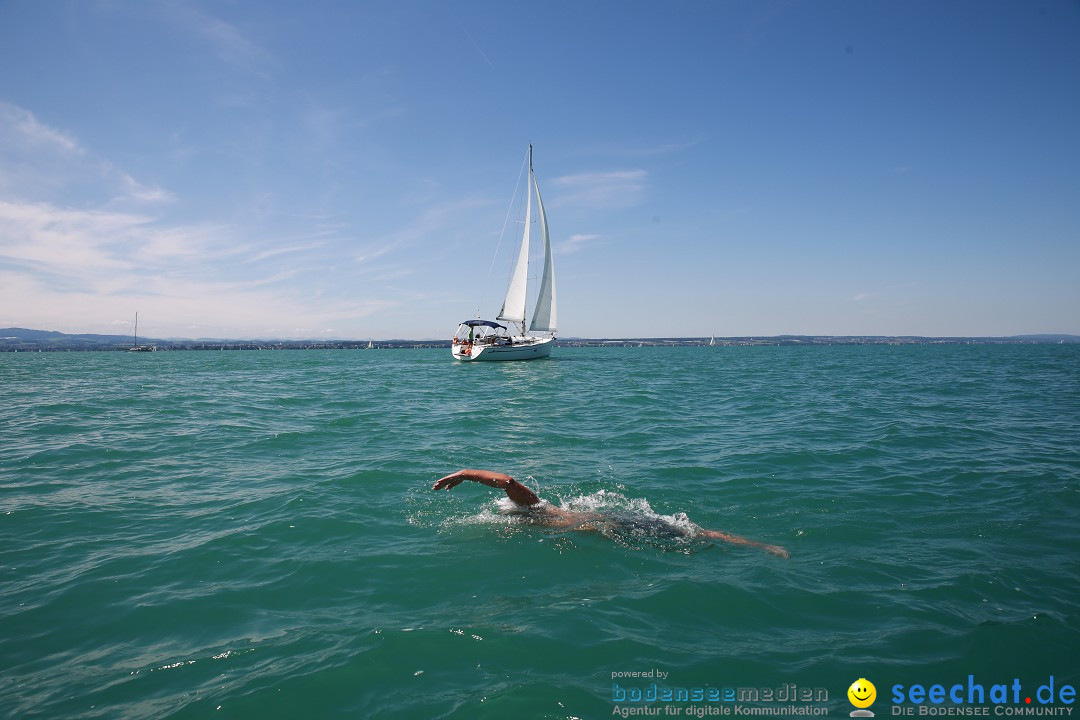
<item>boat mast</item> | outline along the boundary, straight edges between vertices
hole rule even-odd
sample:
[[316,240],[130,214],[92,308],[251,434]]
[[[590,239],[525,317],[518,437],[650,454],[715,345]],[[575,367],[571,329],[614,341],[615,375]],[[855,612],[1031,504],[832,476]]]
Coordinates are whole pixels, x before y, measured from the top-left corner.
[[[532,195],[535,183],[533,167],[533,147],[530,142],[528,152],[528,172],[526,188],[528,199],[528,203],[531,207]],[[521,326],[521,336],[527,336],[527,314],[524,305],[522,309]],[[527,213],[526,223],[530,222],[531,218],[531,213]],[[526,296],[526,304],[527,302],[527,294]]]
[[[533,168],[533,147],[531,142],[528,147],[528,170],[526,187],[527,203],[527,208],[525,221],[526,225],[525,233],[527,238],[530,234],[529,226],[531,222],[531,211],[532,195],[535,182]],[[523,301],[521,312],[521,317],[519,323],[521,336],[526,336],[527,332],[527,316],[526,307],[528,295],[526,291]],[[527,288],[528,280],[527,273],[525,281]],[[531,260],[526,256],[527,263]]]

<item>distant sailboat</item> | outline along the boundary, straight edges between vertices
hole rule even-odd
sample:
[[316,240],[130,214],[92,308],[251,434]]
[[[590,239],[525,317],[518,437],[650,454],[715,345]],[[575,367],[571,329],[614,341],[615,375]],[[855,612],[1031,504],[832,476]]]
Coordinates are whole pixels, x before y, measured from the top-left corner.
[[[452,340],[452,357],[462,361],[500,361],[533,359],[549,356],[555,339],[556,326],[555,278],[547,219],[532,165],[532,145],[528,153],[528,178],[526,190],[526,211],[523,235],[517,258],[501,310],[496,319],[508,324],[487,320],[468,320],[460,324]],[[532,205],[534,193],[536,201],[541,237],[544,250],[543,271],[538,295],[531,322],[526,331],[526,304]],[[512,334],[508,329],[508,325],[515,326]]]
[[138,316],[136,312],[135,317],[134,331],[133,338],[134,336],[133,346],[127,351],[132,352],[152,352],[157,350],[156,346],[152,345],[147,345],[139,346],[137,340],[137,328]]
[[715,340],[715,336],[711,336],[709,343],[709,346],[715,346],[716,344]]

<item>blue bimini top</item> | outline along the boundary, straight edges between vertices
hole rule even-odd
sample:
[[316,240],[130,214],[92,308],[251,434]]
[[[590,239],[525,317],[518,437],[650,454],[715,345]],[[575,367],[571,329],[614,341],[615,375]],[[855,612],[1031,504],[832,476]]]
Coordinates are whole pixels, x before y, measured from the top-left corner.
[[506,329],[506,327],[495,322],[486,320],[468,320],[461,323],[463,325],[471,327],[483,326],[488,327]]

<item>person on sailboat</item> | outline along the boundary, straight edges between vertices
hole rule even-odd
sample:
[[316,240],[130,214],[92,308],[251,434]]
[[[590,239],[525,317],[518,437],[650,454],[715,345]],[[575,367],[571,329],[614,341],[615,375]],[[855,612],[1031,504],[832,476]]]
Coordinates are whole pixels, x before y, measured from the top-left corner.
[[630,530],[659,537],[700,537],[759,548],[785,559],[790,554],[782,547],[758,542],[720,531],[706,529],[692,524],[692,530],[688,530],[658,517],[642,518],[620,518],[600,513],[566,510],[541,500],[534,492],[506,474],[489,470],[463,469],[438,479],[433,486],[433,490],[450,490],[466,480],[470,480],[505,491],[510,500],[522,508],[531,521],[548,527],[601,532],[612,525],[623,526]]

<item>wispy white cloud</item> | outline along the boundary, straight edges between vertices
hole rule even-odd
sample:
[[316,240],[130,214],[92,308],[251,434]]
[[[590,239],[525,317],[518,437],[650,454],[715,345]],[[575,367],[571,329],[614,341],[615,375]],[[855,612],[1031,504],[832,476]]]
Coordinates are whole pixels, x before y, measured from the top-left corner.
[[120,194],[115,200],[122,201],[132,200],[142,203],[166,203],[176,201],[175,195],[155,184],[149,185],[139,182],[130,175],[116,167],[108,161],[101,163],[102,177],[114,179],[118,187]]
[[579,251],[602,237],[600,235],[592,234],[573,234],[556,248],[556,254],[563,255],[570,254]]
[[70,274],[85,276],[100,271],[115,271],[133,267],[134,263],[111,248],[126,243],[124,239],[141,232],[141,227],[150,220],[145,216],[97,211],[87,211],[59,208],[46,203],[11,202],[0,200],[0,259],[34,267],[59,275]]
[[690,149],[704,142],[705,138],[701,137],[690,140],[653,144],[619,144],[603,143],[589,147],[590,154],[616,157],[624,159],[662,157],[677,154]]
[[29,199],[29,196],[54,193],[73,187],[88,186],[112,194],[110,204],[155,204],[175,201],[175,195],[157,184],[141,182],[108,160],[97,158],[68,133],[41,122],[31,111],[9,103],[0,102],[0,188],[10,197]]
[[[205,225],[167,226],[147,215],[62,208],[43,203],[0,202],[0,307],[11,313],[12,308],[32,306],[32,310],[19,317],[19,324],[61,329],[106,326],[139,308],[149,334],[177,335],[194,322],[204,337],[323,336],[325,328],[379,313],[397,305],[391,298],[324,297],[306,285],[289,282],[296,276],[315,269],[302,264],[262,274],[255,268],[243,269],[252,246],[233,227]],[[292,247],[281,250],[303,254],[303,248]]]
[[358,242],[360,249],[353,255],[356,263],[367,263],[388,253],[441,237],[452,237],[461,226],[470,210],[488,205],[487,201],[474,197],[468,197],[457,201],[438,203],[423,210],[399,228],[371,240],[362,240]]
[[273,56],[269,51],[251,39],[237,26],[200,10],[189,4],[180,3],[167,6],[169,14],[178,25],[205,41],[219,59],[233,66],[252,71],[260,71],[273,61]]
[[[161,214],[165,205],[175,213],[178,197],[155,183],[142,182],[109,160],[95,156],[66,133],[38,121],[31,112],[10,104],[0,104],[0,316],[0,323],[74,331],[109,331],[112,322],[124,322],[136,308],[146,319],[146,330],[159,336],[182,335],[194,324],[205,337],[318,336],[328,328],[354,326],[358,320],[394,308],[401,300],[381,294],[342,290],[342,284],[304,282],[299,276],[322,277],[335,270],[334,255],[348,245],[349,226],[318,215],[290,218],[288,234],[274,238],[230,223],[178,220]],[[446,229],[465,209],[445,204],[423,212],[404,227],[368,243],[368,256],[380,257]],[[381,263],[363,271],[367,276],[398,277],[410,271],[406,265]],[[356,271],[344,275],[355,280]]]
[[167,273],[182,272],[185,259],[200,265],[232,256],[244,251],[244,245],[222,241],[228,233],[227,227],[210,225],[160,226],[151,216],[130,213],[63,208],[47,203],[12,202],[0,200],[0,262],[20,267],[39,275],[78,281],[77,285],[106,288],[98,283],[103,281],[110,291],[116,291],[118,286],[143,287],[149,272]]
[[127,240],[140,264],[145,267],[170,272],[184,270],[177,262],[187,261],[200,267],[203,273],[215,275],[213,268],[230,259],[244,257],[251,252],[251,246],[232,226],[211,224],[167,225],[156,223],[142,227],[140,232],[132,233]]
[[0,101],[0,146],[8,145],[37,147],[60,151],[81,156],[85,151],[72,136],[42,123],[29,111],[21,107]]
[[[76,332],[105,332],[114,325],[123,327],[137,308],[140,314],[140,331],[151,337],[318,337],[327,335],[326,328],[385,312],[398,303],[388,299],[335,300],[280,291],[276,288],[244,286],[234,282],[203,279],[152,278],[142,287],[121,292],[104,292],[100,285],[83,288],[65,288],[39,277],[0,268],[0,325],[17,324]],[[28,299],[33,299],[33,309],[20,311],[17,317],[9,314]]]
[[631,207],[639,204],[643,201],[647,188],[648,173],[642,169],[587,173],[563,176],[555,179],[553,184],[562,192],[552,204],[556,206],[575,205],[602,209]]
[[303,254],[324,247],[326,243],[320,242],[307,243],[309,244],[274,247],[257,252],[251,254],[246,258],[248,262],[256,262],[281,255],[290,254]]

